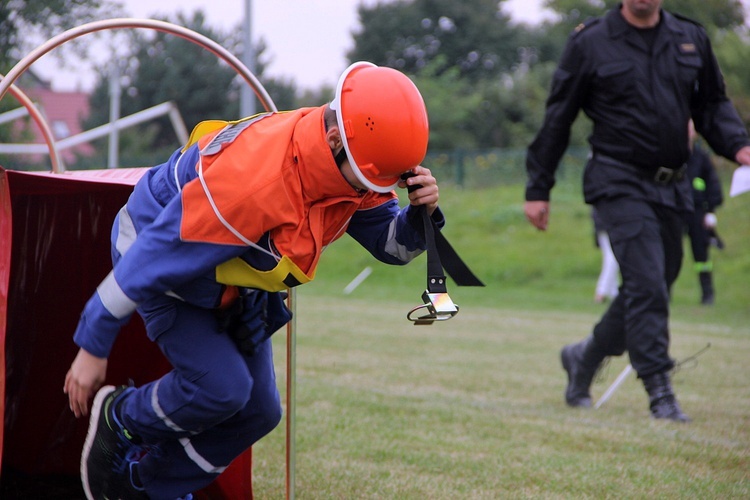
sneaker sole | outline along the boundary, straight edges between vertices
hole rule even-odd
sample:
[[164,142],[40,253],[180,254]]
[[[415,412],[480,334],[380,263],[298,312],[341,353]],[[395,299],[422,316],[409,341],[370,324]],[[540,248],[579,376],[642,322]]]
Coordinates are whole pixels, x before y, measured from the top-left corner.
[[80,470],[81,474],[81,480],[87,500],[97,500],[90,491],[87,462],[94,441],[94,437],[97,433],[101,410],[104,401],[110,394],[116,390],[116,386],[105,386],[96,393],[90,413],[89,426],[82,450]]

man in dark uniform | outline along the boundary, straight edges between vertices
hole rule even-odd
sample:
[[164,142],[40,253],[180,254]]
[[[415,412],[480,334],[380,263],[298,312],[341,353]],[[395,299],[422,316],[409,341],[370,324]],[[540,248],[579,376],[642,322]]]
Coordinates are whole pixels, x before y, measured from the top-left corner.
[[686,231],[689,239],[694,262],[694,269],[698,274],[701,291],[701,305],[713,305],[715,296],[712,276],[713,266],[709,251],[712,239],[720,243],[716,231],[717,218],[714,211],[723,203],[723,196],[721,184],[715,168],[707,152],[702,149],[696,142],[696,134],[691,121],[690,134],[690,141],[692,153],[687,163],[686,174],[693,188],[694,213],[686,215]]
[[561,358],[569,379],[565,394],[567,405],[586,408],[591,405],[590,384],[603,358],[628,352],[630,361],[648,393],[652,417],[688,422],[674,395],[668,374],[675,364],[669,355],[669,290],[678,275],[682,259],[682,216],[693,209],[691,187],[684,172],[689,153],[688,122],[692,118],[698,131],[718,154],[742,164],[750,164],[750,140],[746,129],[725,93],[725,85],[705,30],[696,23],[661,10],[661,0],[625,0],[604,16],[581,24],[571,36],[554,76],[543,125],[528,151],[525,215],[536,228],[546,230],[549,219],[549,199],[559,161],[568,144],[570,128],[580,109],[594,122],[591,138],[592,156],[587,164],[583,178],[585,202],[594,205],[608,231],[621,272],[622,289],[586,340],[563,347]]

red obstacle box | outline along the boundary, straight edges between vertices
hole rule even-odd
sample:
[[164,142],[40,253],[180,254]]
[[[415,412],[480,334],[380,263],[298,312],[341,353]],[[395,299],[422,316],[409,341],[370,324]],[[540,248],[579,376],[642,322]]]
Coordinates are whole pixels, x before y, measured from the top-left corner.
[[[115,169],[52,173],[11,171],[0,168],[0,411],[4,424],[0,431],[0,498],[58,498],[67,500],[84,498],[79,475],[80,454],[88,426],[88,418],[76,419],[68,407],[67,397],[63,392],[64,377],[77,352],[72,336],[85,303],[111,269],[110,236],[111,225],[118,211],[125,203],[135,184],[147,169]],[[165,374],[171,368],[156,346],[147,339],[141,319],[136,315],[119,336],[108,364],[107,384],[142,384]],[[251,453],[248,449],[210,487],[195,493],[196,499],[235,499],[252,498],[251,471]]]

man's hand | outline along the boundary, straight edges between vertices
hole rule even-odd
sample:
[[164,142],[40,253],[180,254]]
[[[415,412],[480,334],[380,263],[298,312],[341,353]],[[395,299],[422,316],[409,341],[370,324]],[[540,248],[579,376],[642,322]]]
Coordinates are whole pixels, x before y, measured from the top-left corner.
[[750,146],[745,146],[737,152],[735,159],[741,165],[750,165]]
[[106,377],[107,363],[107,359],[94,356],[83,349],[80,349],[70,368],[65,377],[64,392],[68,395],[70,408],[76,417],[87,416],[89,411],[89,403],[95,393],[102,385]]
[[549,201],[527,201],[524,205],[525,214],[530,223],[540,230],[545,231],[547,228],[549,220]]
[[417,166],[410,171],[415,175],[404,180],[400,180],[398,184],[399,188],[407,188],[410,186],[422,186],[409,193],[410,204],[415,206],[424,205],[429,215],[431,215],[437,209],[439,196],[438,191],[437,181],[432,175],[430,170],[421,166]]

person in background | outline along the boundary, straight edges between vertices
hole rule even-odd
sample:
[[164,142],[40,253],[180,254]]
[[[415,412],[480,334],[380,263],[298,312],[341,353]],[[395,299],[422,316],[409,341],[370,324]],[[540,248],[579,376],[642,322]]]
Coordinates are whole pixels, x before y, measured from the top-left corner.
[[713,270],[713,264],[710,258],[710,248],[713,242],[718,248],[723,248],[723,244],[717,234],[717,218],[714,212],[723,202],[722,186],[715,168],[707,152],[698,144],[694,126],[691,120],[689,130],[692,153],[687,163],[686,174],[693,188],[694,213],[686,215],[686,231],[689,239],[693,257],[695,270],[698,275],[701,292],[700,303],[704,305],[713,305],[715,298],[715,294],[712,276]]
[[616,298],[619,292],[619,266],[612,250],[610,240],[601,220],[596,211],[595,207],[592,207],[591,214],[594,226],[595,240],[595,244],[600,250],[602,258],[600,273],[597,280],[594,298],[594,302],[600,304]]
[[[424,250],[425,243],[408,219],[414,208],[422,205],[440,228],[445,223],[438,205],[438,186],[429,170],[419,165],[426,153],[429,133],[426,109],[420,93],[409,78],[395,70],[362,62],[351,65],[340,77],[333,102],[323,106],[278,113],[263,113],[234,123],[207,121],[197,126],[188,144],[142,177],[112,226],[113,269],[87,303],[72,340],[80,347],[63,383],[71,409],[78,418],[89,413],[90,398],[96,393],[81,462],[81,478],[88,499],[170,499],[187,498],[216,479],[234,459],[277,426],[282,415],[276,383],[270,335],[291,319],[281,294],[289,288],[312,281],[323,250],[346,232],[384,264],[405,265]],[[106,375],[108,357],[121,328],[136,310],[144,320],[148,337],[157,344],[173,367],[165,376],[138,387],[102,385]],[[408,204],[400,209],[395,189],[412,186]]]
[[527,153],[526,217],[538,230],[546,230],[550,220],[550,195],[559,161],[568,144],[571,126],[581,109],[594,122],[589,141],[593,152],[583,172],[584,200],[595,207],[609,236],[623,282],[619,293],[587,338],[562,348],[560,358],[568,379],[564,400],[571,407],[591,407],[590,385],[597,369],[607,356],[619,356],[626,352],[647,393],[651,417],[685,423],[691,420],[682,410],[673,391],[670,374],[675,362],[670,356],[669,307],[670,289],[680,270],[683,254],[683,215],[693,210],[691,187],[685,171],[690,151],[688,140],[689,119],[715,152],[740,164],[750,164],[750,140],[747,130],[725,92],[725,84],[706,32],[698,23],[661,9],[662,0],[624,0],[601,17],[585,21],[571,34],[554,75],[543,124]]

